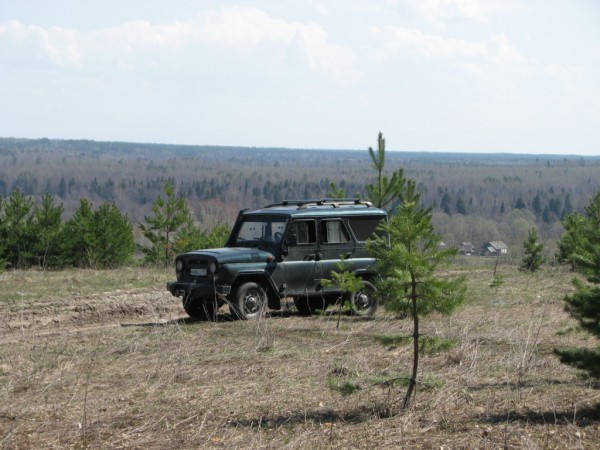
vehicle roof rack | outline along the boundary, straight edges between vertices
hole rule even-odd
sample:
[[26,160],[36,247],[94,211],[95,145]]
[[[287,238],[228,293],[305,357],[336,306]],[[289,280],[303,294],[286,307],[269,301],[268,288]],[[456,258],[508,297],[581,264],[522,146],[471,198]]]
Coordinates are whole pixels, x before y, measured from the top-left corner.
[[300,209],[318,206],[329,206],[333,208],[337,208],[343,206],[357,206],[374,207],[371,202],[362,200],[359,198],[325,198],[321,199],[299,200],[285,200],[279,203],[276,203],[265,206],[267,208],[281,206],[296,206]]

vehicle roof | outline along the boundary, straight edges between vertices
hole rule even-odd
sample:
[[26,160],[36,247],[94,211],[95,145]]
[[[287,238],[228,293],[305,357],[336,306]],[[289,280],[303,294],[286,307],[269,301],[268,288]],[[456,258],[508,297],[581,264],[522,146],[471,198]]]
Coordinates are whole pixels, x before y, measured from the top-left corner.
[[357,199],[323,199],[321,200],[287,200],[280,203],[268,205],[260,209],[252,211],[246,211],[243,215],[282,215],[294,217],[328,217],[351,216],[388,216],[385,211],[375,207],[371,203]]

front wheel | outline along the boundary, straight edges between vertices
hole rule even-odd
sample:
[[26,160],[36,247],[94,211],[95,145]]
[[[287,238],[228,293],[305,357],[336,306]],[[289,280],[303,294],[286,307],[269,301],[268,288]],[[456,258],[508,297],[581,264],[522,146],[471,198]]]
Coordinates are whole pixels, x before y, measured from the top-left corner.
[[195,298],[188,298],[183,300],[183,307],[186,312],[190,317],[198,319],[202,319],[215,320],[216,304],[210,301],[205,301],[201,299]]
[[376,311],[378,307],[378,295],[376,287],[370,281],[363,280],[363,287],[359,290],[350,294],[349,298],[353,311],[353,313],[359,316],[372,316]]
[[230,306],[232,317],[244,320],[258,318],[263,314],[267,304],[267,297],[264,288],[259,284],[252,282],[248,282],[239,286],[233,294]]

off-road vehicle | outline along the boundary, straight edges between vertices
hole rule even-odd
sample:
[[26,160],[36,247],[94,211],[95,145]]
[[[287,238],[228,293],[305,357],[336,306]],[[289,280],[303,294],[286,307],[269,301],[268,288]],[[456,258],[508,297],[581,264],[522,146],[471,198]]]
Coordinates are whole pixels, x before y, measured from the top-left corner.
[[[175,263],[177,281],[167,283],[167,288],[174,296],[182,298],[184,310],[192,317],[213,317],[220,306],[228,304],[232,317],[246,319],[258,317],[268,308],[274,310],[282,309],[282,300],[291,297],[300,313],[306,315],[340,301],[348,301],[355,313],[361,315],[372,315],[378,307],[376,290],[372,282],[376,275],[375,260],[367,254],[366,242],[375,232],[381,221],[387,220],[386,212],[358,199],[325,199],[319,200],[285,201],[252,211],[241,210],[224,248],[193,251],[177,256]],[[346,269],[351,271],[363,279],[363,289],[344,296],[336,286],[324,286],[323,280],[328,278],[343,258]]]

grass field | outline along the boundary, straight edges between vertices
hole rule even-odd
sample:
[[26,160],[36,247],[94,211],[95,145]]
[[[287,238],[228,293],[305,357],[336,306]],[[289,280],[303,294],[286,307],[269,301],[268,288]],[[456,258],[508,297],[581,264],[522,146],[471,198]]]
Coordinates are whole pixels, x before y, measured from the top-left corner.
[[8,272],[0,274],[0,448],[437,448],[597,448],[600,442],[600,386],[574,369],[560,364],[553,352],[554,348],[598,345],[563,310],[563,297],[571,291],[572,274],[561,268],[548,268],[536,274],[525,274],[508,265],[498,267],[505,283],[492,289],[492,268],[453,268],[468,277],[468,302],[451,317],[431,316],[422,321],[422,334],[450,345],[422,355],[416,398],[410,411],[399,410],[405,391],[402,381],[411,368],[411,347],[398,337],[411,333],[411,320],[397,318],[381,309],[372,320],[342,314],[338,329],[336,312],[306,318],[298,316],[292,306],[255,322],[231,321],[225,307],[217,322],[187,320],[178,300],[165,291],[164,283],[172,277],[171,270],[129,269],[117,271]]

